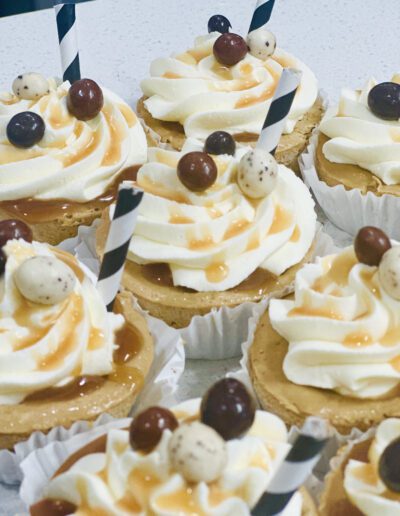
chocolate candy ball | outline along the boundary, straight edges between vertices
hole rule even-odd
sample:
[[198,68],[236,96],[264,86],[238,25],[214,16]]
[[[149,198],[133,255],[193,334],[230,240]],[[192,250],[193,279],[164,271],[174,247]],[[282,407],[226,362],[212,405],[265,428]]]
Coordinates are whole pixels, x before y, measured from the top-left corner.
[[273,33],[265,29],[261,28],[248,33],[250,34],[247,37],[247,44],[250,52],[253,56],[262,60],[265,60],[273,54],[276,48],[276,39]]
[[253,399],[243,384],[238,380],[231,378],[226,378],[219,381],[211,387],[202,399],[201,408],[201,421],[205,424],[213,428],[226,440],[234,439],[239,437],[249,430],[254,421],[255,415],[255,404]]
[[4,273],[6,264],[6,256],[3,250],[0,249],[0,275],[2,275]]
[[378,228],[371,226],[366,226],[359,231],[355,239],[354,246],[355,252],[357,257],[360,262],[370,266],[378,266],[385,252],[392,247],[391,246],[390,240],[384,232]]
[[4,246],[9,240],[18,239],[22,239],[28,242],[32,242],[33,237],[31,228],[23,222],[19,220],[13,219],[9,219],[0,222],[0,248]]
[[6,129],[8,139],[14,146],[22,148],[27,148],[31,147],[37,143],[43,138],[45,131],[45,123],[41,116],[36,113],[27,111],[16,114],[12,117],[9,122]]
[[385,82],[375,86],[369,93],[368,102],[369,107],[374,114],[379,117],[386,120],[396,120],[400,118],[400,84],[393,82]]
[[190,152],[182,157],[179,162],[177,168],[177,175],[184,186],[190,190],[196,192],[200,192],[204,191],[213,185],[217,178],[218,174],[216,165],[212,158],[205,152]]
[[215,41],[213,49],[214,55],[217,61],[222,64],[228,66],[232,66],[243,60],[247,53],[248,49],[246,41],[239,35],[231,33],[223,34]]
[[166,409],[159,407],[151,407],[138,415],[132,422],[130,428],[130,444],[134,450],[150,451],[152,449],[158,444],[162,436],[163,431],[166,430],[174,431],[178,426],[178,421],[172,412]]
[[380,477],[382,481],[389,490],[400,494],[400,438],[397,438],[388,445],[383,452],[380,458],[378,468]]
[[208,136],[205,143],[204,152],[215,155],[224,155],[222,154],[230,155],[234,155],[236,150],[236,145],[235,141],[232,136],[228,133],[224,131],[216,131]]
[[49,85],[47,80],[42,74],[36,73],[31,72],[16,76],[18,77],[13,81],[12,88],[15,95],[22,99],[29,100],[36,100],[49,93]]
[[379,266],[379,278],[382,285],[387,294],[396,300],[400,300],[400,246],[395,246],[387,251],[383,256]]
[[95,118],[100,112],[104,104],[104,99],[102,91],[98,84],[94,81],[90,79],[82,79],[73,83],[69,90],[67,98],[67,104],[69,112],[78,119],[85,121]]
[[274,157],[268,152],[262,149],[255,148],[249,151],[243,156],[239,164],[237,181],[240,188],[246,196],[255,199],[265,197],[271,193],[276,187],[278,180],[278,165]]
[[209,19],[208,24],[208,31],[209,33],[214,32],[218,32],[222,34],[227,33],[228,33],[230,28],[232,27],[230,22],[225,16],[221,15],[214,15]]

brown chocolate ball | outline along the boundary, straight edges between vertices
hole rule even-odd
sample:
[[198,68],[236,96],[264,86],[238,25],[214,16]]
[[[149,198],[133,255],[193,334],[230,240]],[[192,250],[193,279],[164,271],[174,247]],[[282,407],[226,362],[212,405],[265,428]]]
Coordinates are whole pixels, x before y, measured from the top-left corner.
[[215,430],[226,440],[234,439],[239,437],[249,430],[254,421],[256,408],[254,400],[242,382],[232,378],[224,378],[212,386],[205,395],[202,400],[200,412],[201,412],[201,421]]
[[217,178],[218,172],[216,165],[212,158],[206,152],[190,152],[182,157],[179,162],[177,168],[177,175],[184,186],[190,190],[196,192],[200,192],[204,191],[213,185]]
[[90,79],[82,79],[73,83],[69,90],[67,98],[67,106],[70,113],[78,119],[85,121],[95,118],[100,112],[104,103],[104,99],[102,91],[98,84],[94,81]]
[[236,150],[236,143],[233,137],[228,132],[222,131],[216,131],[208,136],[205,143],[204,152],[215,155],[234,155]]
[[150,451],[152,449],[158,444],[162,436],[163,431],[167,429],[173,432],[178,426],[178,421],[172,412],[167,409],[159,407],[151,407],[146,410],[135,417],[130,426],[130,444],[134,450]]
[[30,516],[45,516],[49,515],[54,516],[66,516],[75,513],[78,507],[73,504],[66,501],[49,499],[45,499],[38,502],[30,507]]
[[4,273],[6,264],[6,256],[4,252],[0,248],[0,275],[2,275]]
[[213,52],[217,61],[222,64],[228,66],[232,66],[244,59],[248,51],[247,43],[241,36],[233,33],[222,34],[214,43]]
[[381,456],[379,462],[379,475],[382,481],[390,491],[400,493],[400,438],[397,438],[386,447]]
[[360,262],[370,266],[378,266],[385,252],[391,248],[391,242],[387,235],[381,229],[371,226],[361,228],[357,235],[354,242],[354,247],[357,258]]
[[33,236],[32,231],[28,225],[21,221],[16,219],[8,219],[0,222],[0,248],[4,246],[9,240],[18,239],[22,239],[28,242],[32,242]]

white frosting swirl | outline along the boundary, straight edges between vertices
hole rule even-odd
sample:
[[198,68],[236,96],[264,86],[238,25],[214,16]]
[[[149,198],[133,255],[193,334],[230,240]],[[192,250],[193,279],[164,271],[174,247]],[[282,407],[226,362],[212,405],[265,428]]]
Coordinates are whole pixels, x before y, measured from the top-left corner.
[[[106,375],[113,371],[113,352],[115,345],[115,331],[122,327],[124,320],[122,316],[107,312],[104,304],[87,270],[80,265],[72,256],[40,243],[29,244],[21,240],[8,241],[3,249],[7,257],[5,272],[0,279],[0,404],[17,404],[27,396],[43,389],[62,386],[80,375]],[[22,297],[14,282],[14,273],[22,262],[33,256],[55,256],[71,267],[77,278],[73,292],[63,301],[54,305],[41,305],[30,302]]]
[[323,153],[327,160],[336,163],[357,165],[369,171],[379,178],[387,185],[400,184],[400,120],[392,121],[383,120],[375,115],[368,107],[368,95],[370,91],[378,82],[374,79],[370,79],[362,90],[343,89],[338,107],[328,110],[320,126],[320,131],[331,139],[323,145]]
[[[182,476],[173,470],[168,451],[168,444],[172,435],[169,430],[164,431],[161,440],[151,453],[145,454],[133,450],[129,444],[129,432],[125,430],[111,430],[107,437],[106,452],[84,456],[67,471],[51,480],[44,493],[44,497],[67,501],[77,506],[79,510],[101,509],[111,516],[154,514],[156,516],[178,516],[182,514],[197,514],[219,516],[249,516],[250,511],[265,490],[274,473],[290,448],[284,423],[274,415],[257,410],[255,424],[244,437],[226,442],[228,462],[220,478],[211,484],[201,483],[189,485]],[[174,411],[180,421],[198,415],[200,400],[191,400],[176,407]],[[282,514],[286,516],[301,516],[302,495],[297,492]]]
[[318,87],[316,78],[309,68],[298,59],[278,48],[270,59],[264,61],[247,53],[246,57],[233,67],[224,67],[217,62],[213,54],[213,46],[220,33],[212,33],[196,39],[194,47],[183,54],[167,58],[159,58],[152,62],[150,70],[151,78],[143,80],[141,84],[144,95],[149,98],[144,102],[146,107],[153,117],[160,120],[180,122],[184,127],[186,136],[206,139],[214,130],[226,130],[232,134],[245,133],[259,134],[264,122],[283,67],[291,67],[302,71],[302,79],[284,128],[284,133],[291,133],[296,123],[314,104],[318,95]]
[[358,263],[353,248],[348,248],[339,254],[319,259],[316,264],[307,265],[296,275],[295,300],[272,300],[270,306],[270,318],[274,329],[290,343],[283,365],[285,376],[294,383],[335,390],[341,394],[361,398],[375,398],[389,393],[400,383],[400,302],[390,297],[381,286],[377,268]]
[[235,157],[224,155],[213,157],[218,169],[218,178],[212,187],[202,193],[190,192],[178,179],[176,168],[180,157],[190,151],[200,151],[204,148],[199,141],[188,139],[181,153],[154,148],[149,148],[149,162],[138,171],[137,183],[146,192],[139,208],[138,221],[127,258],[139,263],[168,263],[172,272],[174,285],[180,285],[200,291],[222,291],[238,285],[259,267],[278,275],[303,259],[314,239],[316,223],[313,200],[305,184],[291,171],[280,164],[278,171],[278,184],[272,194],[258,201],[246,198],[236,183],[237,166],[240,159],[248,149],[239,149]]
[[[102,195],[124,169],[134,165],[144,163],[146,159],[147,146],[145,134],[136,116],[128,105],[121,98],[103,87],[104,105],[100,114],[92,120],[84,122],[77,119],[69,113],[66,101],[70,85],[67,81],[57,87],[55,80],[49,80],[50,92],[38,100],[24,100],[7,93],[0,94],[0,201],[33,198],[39,200],[64,199],[79,202],[86,202]],[[46,130],[43,138],[39,143],[28,149],[15,148],[7,139],[6,130],[9,121],[15,114],[28,110],[37,113],[44,119]]]
[[384,421],[378,426],[375,437],[371,445],[368,453],[369,463],[366,463],[351,459],[345,468],[344,483],[344,488],[352,503],[366,516],[400,516],[400,494],[389,491],[379,477],[378,470],[380,456],[388,445],[395,439],[400,438],[400,420],[395,418],[391,418]]

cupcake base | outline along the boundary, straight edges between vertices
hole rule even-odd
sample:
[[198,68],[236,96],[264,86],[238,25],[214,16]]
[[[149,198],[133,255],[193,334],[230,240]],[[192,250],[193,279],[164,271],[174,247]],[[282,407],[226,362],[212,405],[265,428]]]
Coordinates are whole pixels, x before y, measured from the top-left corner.
[[[290,134],[283,135],[276,151],[275,156],[278,162],[299,173],[298,157],[305,150],[312,132],[321,120],[324,110],[322,99],[319,97],[309,112],[304,115],[302,119],[298,121],[293,132]],[[146,108],[144,102],[147,97],[143,97],[138,101],[137,110],[139,117],[143,120],[146,132],[150,132],[153,140],[157,137],[161,143],[168,144],[176,150],[181,151],[186,139],[183,126],[177,122],[167,122],[155,119]],[[247,133],[243,133],[234,136],[237,142],[247,145],[254,146],[258,139],[258,134]]]
[[75,421],[94,421],[101,413],[107,413],[117,418],[126,417],[129,413],[135,399],[141,390],[144,380],[148,373],[153,359],[153,341],[144,318],[133,308],[131,294],[124,292],[118,296],[116,304],[116,311],[122,313],[128,326],[132,327],[140,340],[140,345],[136,353],[114,377],[105,377],[102,381],[96,382],[81,396],[73,391],[66,393],[59,397],[48,398],[44,397],[37,398],[31,397],[30,401],[24,401],[16,405],[0,405],[1,418],[0,423],[0,448],[11,449],[16,443],[26,440],[33,432],[38,431],[46,433],[53,428],[59,426],[70,427]]
[[398,401],[398,392],[394,392],[389,398],[376,400],[353,398],[339,395],[333,391],[306,386],[298,385],[289,381],[283,373],[283,362],[288,350],[288,342],[272,328],[267,310],[259,321],[252,344],[249,351],[249,371],[253,386],[263,408],[272,411],[282,418],[288,426],[301,426],[307,416],[320,416],[328,420],[341,434],[348,434],[354,427],[364,431],[378,424],[387,417],[400,417],[400,407]]

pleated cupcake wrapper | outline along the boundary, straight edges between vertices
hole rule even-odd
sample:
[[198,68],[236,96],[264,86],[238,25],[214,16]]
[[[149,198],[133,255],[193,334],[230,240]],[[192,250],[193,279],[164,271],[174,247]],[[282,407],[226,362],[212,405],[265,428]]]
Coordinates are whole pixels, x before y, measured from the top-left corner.
[[[175,395],[179,381],[184,369],[185,361],[185,353],[182,339],[178,331],[170,327],[163,322],[144,313],[135,302],[135,308],[145,316],[149,330],[154,339],[154,360],[149,372],[146,377],[144,387],[138,396],[132,409],[132,414],[151,405],[156,405],[170,406],[176,404]],[[94,422],[78,421],[68,429],[61,427],[54,428],[47,434],[40,432],[34,432],[28,440],[17,444],[14,451],[0,450],[0,482],[8,484],[18,484],[22,478],[22,473],[20,467],[21,462],[32,452],[54,442],[67,440],[76,435],[87,431],[91,428],[97,429],[105,424],[116,422],[114,418],[106,414],[101,416]],[[65,250],[71,252],[77,243],[77,239],[69,239],[60,246]],[[80,233],[92,234],[94,232],[89,228],[80,228]],[[87,268],[98,264],[88,260],[84,264]],[[94,275],[87,271],[94,279]]]
[[315,158],[319,131],[314,131],[307,150],[301,157],[299,161],[304,181],[312,191],[322,209],[330,221],[341,229],[354,236],[361,227],[368,225],[379,227],[387,233],[393,239],[400,240],[400,226],[398,222],[398,215],[400,208],[400,198],[393,195],[378,196],[370,192],[363,195],[359,189],[346,190],[343,185],[329,186],[319,179],[315,164]]

